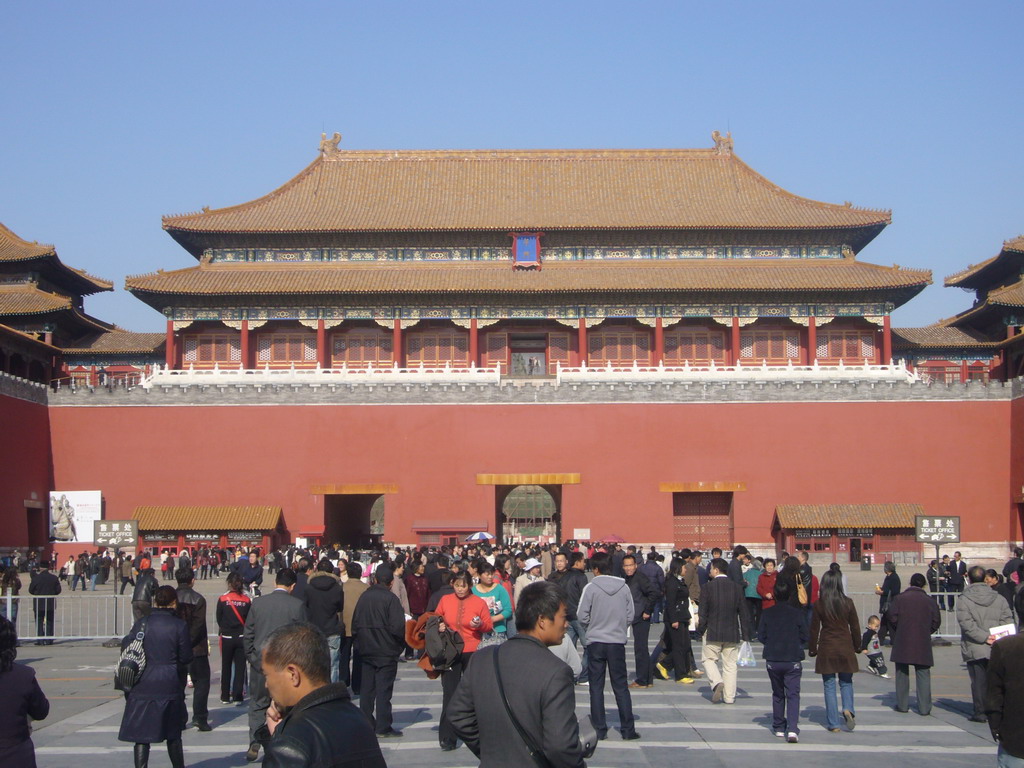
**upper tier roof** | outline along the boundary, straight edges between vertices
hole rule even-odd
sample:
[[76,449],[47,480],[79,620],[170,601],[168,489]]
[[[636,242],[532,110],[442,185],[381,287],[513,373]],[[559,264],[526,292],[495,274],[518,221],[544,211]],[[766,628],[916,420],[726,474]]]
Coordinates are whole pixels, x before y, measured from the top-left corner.
[[657,229],[662,230],[852,230],[847,242],[857,251],[891,221],[891,212],[818,202],[791,194],[759,175],[729,150],[713,149],[613,150],[326,151],[290,181],[264,197],[236,206],[163,218],[163,227],[196,256],[204,249],[202,234],[225,233],[571,230]]
[[66,353],[78,354],[89,353],[93,355],[139,353],[152,353],[165,343],[166,337],[164,333],[144,333],[132,332],[118,328],[114,328],[110,330],[91,333],[68,344],[62,349]]
[[82,270],[76,269],[62,263],[57,256],[54,246],[25,241],[0,222],[0,263],[26,262],[36,260],[43,260],[48,266],[41,271],[49,272],[48,277],[56,284],[66,284],[66,289],[82,295],[86,295],[113,289],[113,283],[93,276]]
[[908,300],[932,281],[930,271],[881,266],[845,259],[801,259],[752,262],[745,260],[655,260],[628,263],[592,261],[549,262],[540,270],[516,270],[504,262],[471,262],[458,264],[412,263],[388,264],[368,263],[306,264],[230,264],[207,263],[181,270],[128,277],[125,287],[144,298],[148,294],[209,296],[307,294],[509,294],[655,292],[727,292],[888,291],[901,303]]
[[1019,275],[1024,262],[1024,235],[1003,242],[1003,246],[999,254],[948,277],[944,280],[946,287],[959,287],[972,290],[983,289],[1001,281],[1008,276]]

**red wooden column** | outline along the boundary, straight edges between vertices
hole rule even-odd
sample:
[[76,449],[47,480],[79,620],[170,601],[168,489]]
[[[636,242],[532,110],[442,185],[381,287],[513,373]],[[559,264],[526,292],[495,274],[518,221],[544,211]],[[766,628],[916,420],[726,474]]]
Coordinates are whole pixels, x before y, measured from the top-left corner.
[[969,369],[967,359],[961,361],[960,368],[960,382],[965,383],[969,380]]
[[400,319],[395,319],[393,328],[392,355],[393,364],[399,367],[403,366],[402,330]]
[[480,362],[479,357],[479,342],[478,323],[476,318],[472,318],[470,322],[469,335],[469,361],[470,367],[479,367]]
[[587,330],[585,318],[580,318],[578,328],[579,365],[584,368],[587,364],[588,353],[587,340]]
[[882,359],[882,365],[890,365],[892,361],[892,341],[890,317],[889,314],[883,315]]
[[664,359],[664,335],[663,320],[660,316],[656,318],[656,323],[654,331],[654,357],[653,364],[658,365],[662,363]]
[[740,364],[740,349],[741,343],[739,318],[735,316],[732,318],[731,337],[731,350],[730,361],[732,365],[737,366]]
[[807,365],[813,365],[816,360],[817,346],[816,318],[813,315],[808,318],[807,340],[808,346]]
[[317,322],[316,336],[317,358],[318,363],[321,368],[330,368],[329,351],[327,348],[325,321],[321,317]]
[[241,361],[243,369],[248,369],[252,368],[251,346],[251,333],[249,327],[248,319],[241,320],[240,339],[240,345]]
[[176,344],[173,320],[168,319],[167,323],[165,351],[165,362],[168,369],[175,369],[176,359]]

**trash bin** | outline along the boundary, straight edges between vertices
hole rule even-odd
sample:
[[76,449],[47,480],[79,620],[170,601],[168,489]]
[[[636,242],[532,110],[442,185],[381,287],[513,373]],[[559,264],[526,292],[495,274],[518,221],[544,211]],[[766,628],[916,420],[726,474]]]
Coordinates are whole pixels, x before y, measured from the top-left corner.
[[872,561],[871,555],[864,555],[861,559],[861,571],[871,571]]

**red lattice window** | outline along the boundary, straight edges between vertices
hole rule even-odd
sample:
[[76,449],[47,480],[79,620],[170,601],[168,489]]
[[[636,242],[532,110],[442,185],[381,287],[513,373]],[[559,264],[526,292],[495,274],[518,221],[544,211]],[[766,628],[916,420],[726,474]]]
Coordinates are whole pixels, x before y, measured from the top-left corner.
[[407,365],[411,367],[421,365],[442,365],[446,363],[460,367],[468,366],[468,332],[453,330],[441,330],[439,331],[424,331],[411,333],[407,340]]
[[666,332],[664,343],[665,347],[664,358],[666,364],[681,364],[687,361],[691,362],[707,362],[712,360],[723,363],[726,359],[726,342],[725,333],[720,331],[711,331],[704,329],[680,329]]
[[557,364],[561,363],[562,367],[568,366],[570,362],[570,353],[571,345],[570,334],[566,333],[548,333],[548,358],[549,374],[553,375],[557,373]]
[[593,366],[606,363],[617,365],[631,365],[635,362],[642,365],[649,365],[651,360],[652,338],[651,332],[626,330],[605,330],[592,332],[588,337],[588,363]]
[[315,363],[317,359],[316,338],[314,333],[288,333],[276,332],[267,334],[259,334],[257,342],[257,362],[270,364],[279,363]]
[[492,333],[486,334],[486,341],[484,367],[492,367],[499,364],[501,373],[504,374],[508,372],[508,334],[504,333]]
[[210,365],[216,363],[241,363],[241,357],[240,334],[220,333],[187,335],[183,337],[183,364]]
[[869,331],[829,331],[818,331],[816,355],[819,360],[839,360],[860,362],[866,359],[872,362],[875,358],[875,345],[874,334]]
[[800,342],[798,330],[751,330],[741,332],[740,347],[740,360],[753,362],[768,361],[784,362],[789,360],[800,361]]
[[384,331],[369,329],[357,329],[333,335],[332,364],[337,367],[389,367],[393,364],[392,353],[393,347],[392,334]]

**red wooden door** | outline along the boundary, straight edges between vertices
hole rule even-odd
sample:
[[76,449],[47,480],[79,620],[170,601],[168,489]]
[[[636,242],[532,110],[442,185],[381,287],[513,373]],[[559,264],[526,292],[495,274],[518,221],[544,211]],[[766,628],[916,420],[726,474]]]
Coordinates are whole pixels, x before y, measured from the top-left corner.
[[732,492],[727,492],[674,493],[673,508],[674,540],[677,547],[697,548],[705,552],[716,545],[724,550],[732,547]]

